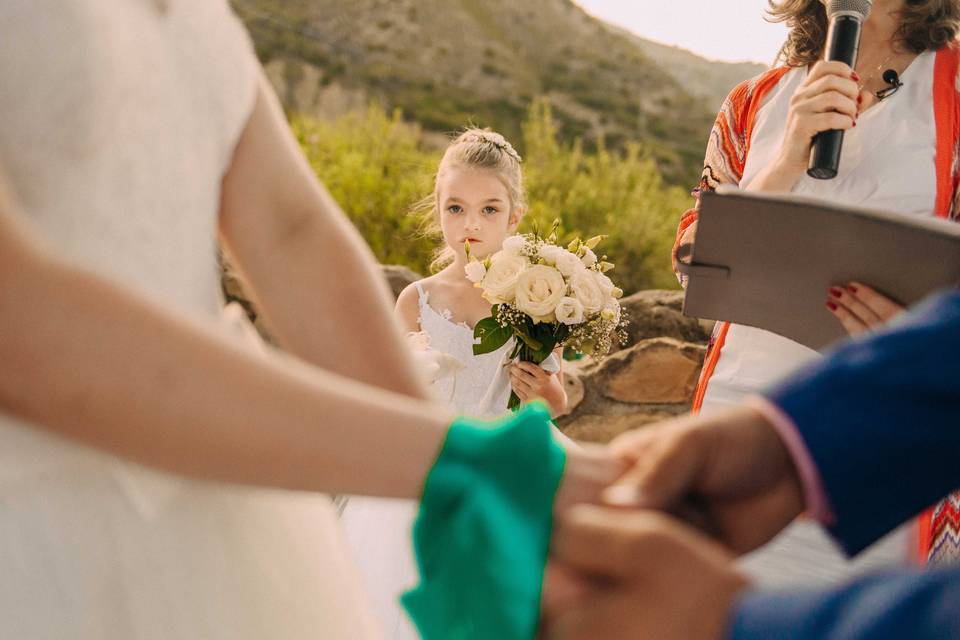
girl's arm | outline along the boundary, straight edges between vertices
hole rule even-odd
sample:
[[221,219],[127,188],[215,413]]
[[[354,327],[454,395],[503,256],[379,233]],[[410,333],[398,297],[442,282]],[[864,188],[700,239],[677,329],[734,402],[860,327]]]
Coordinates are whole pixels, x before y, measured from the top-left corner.
[[426,398],[428,392],[414,368],[391,310],[392,300],[383,277],[370,250],[313,173],[293,137],[267,81],[261,76],[256,103],[223,183],[220,224],[222,238],[271,328],[286,350],[329,371],[413,397]]
[[419,332],[421,329],[419,322],[419,294],[415,284],[410,284],[402,290],[397,300],[394,311],[395,316],[403,330],[408,333],[413,332]]

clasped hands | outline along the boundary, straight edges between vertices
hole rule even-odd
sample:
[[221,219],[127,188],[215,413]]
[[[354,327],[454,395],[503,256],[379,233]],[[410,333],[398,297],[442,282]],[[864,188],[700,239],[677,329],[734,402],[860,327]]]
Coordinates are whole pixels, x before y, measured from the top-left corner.
[[[567,640],[628,638],[632,640],[719,640],[724,637],[736,598],[750,584],[734,565],[734,557],[765,544],[802,512],[804,505],[801,484],[794,464],[778,433],[759,412],[749,407],[740,407],[708,417],[685,417],[624,434],[605,448],[569,452],[567,471],[557,497],[556,525],[544,585],[541,629],[545,638]],[[589,488],[601,481],[612,482],[600,494],[599,501]]]

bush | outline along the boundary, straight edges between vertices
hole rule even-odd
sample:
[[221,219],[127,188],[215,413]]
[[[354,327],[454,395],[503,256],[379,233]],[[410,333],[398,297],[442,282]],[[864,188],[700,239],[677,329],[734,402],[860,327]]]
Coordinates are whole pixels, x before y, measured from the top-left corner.
[[[595,152],[586,153],[580,140],[568,146],[558,142],[557,124],[546,102],[535,101],[523,125],[524,168],[531,207],[520,230],[530,229],[534,223],[546,228],[557,218],[565,237],[609,235],[600,248],[617,266],[614,279],[628,292],[650,288],[677,287],[668,261],[677,218],[692,202],[685,190],[665,185],[653,161],[637,143],[627,143],[623,152],[609,151],[601,140]],[[349,216],[381,262],[407,266],[424,274],[440,241],[420,234],[420,221],[409,213],[412,205],[432,190],[432,178],[442,151],[425,147],[418,127],[404,122],[399,112],[388,116],[380,107],[372,107],[363,114],[351,114],[331,123],[295,116],[291,125],[314,170]]]
[[543,228],[559,217],[564,235],[588,237],[602,233],[610,237],[599,247],[617,266],[614,279],[628,292],[651,288],[672,288],[678,286],[669,263],[678,216],[692,203],[689,194],[677,187],[666,186],[653,160],[645,155],[637,143],[627,143],[623,153],[609,151],[601,141],[595,153],[585,153],[580,142],[569,145],[560,145],[549,105],[542,101],[534,103],[524,128],[526,150],[525,175],[531,205],[526,224],[538,223]]
[[438,161],[437,154],[421,150],[419,129],[402,121],[399,112],[388,116],[380,107],[372,107],[363,114],[350,114],[332,123],[294,115],[291,125],[312,168],[358,229],[381,263],[388,264],[402,264],[425,274],[430,261],[429,257],[437,245],[436,240],[424,237],[419,232],[419,222],[408,212],[413,204],[431,189],[430,177]]

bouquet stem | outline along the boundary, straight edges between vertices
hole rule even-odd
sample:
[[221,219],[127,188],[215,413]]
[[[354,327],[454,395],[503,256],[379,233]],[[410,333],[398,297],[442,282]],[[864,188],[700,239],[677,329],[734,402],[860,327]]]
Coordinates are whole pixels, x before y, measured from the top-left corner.
[[[539,366],[542,362],[537,360],[534,350],[529,347],[526,343],[520,340],[517,348],[516,359],[522,362],[529,362]],[[522,402],[512,389],[508,403],[508,409],[515,411],[521,406]]]

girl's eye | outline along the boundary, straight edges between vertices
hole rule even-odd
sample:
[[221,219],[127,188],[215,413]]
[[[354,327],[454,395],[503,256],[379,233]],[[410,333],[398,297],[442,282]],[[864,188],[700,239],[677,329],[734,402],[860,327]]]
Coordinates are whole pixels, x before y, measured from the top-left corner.
[[462,212],[462,207],[458,205],[452,205],[448,207],[448,211],[453,214],[458,214]]
[[492,206],[488,206],[483,209],[485,214],[492,215],[496,214],[499,210]]

